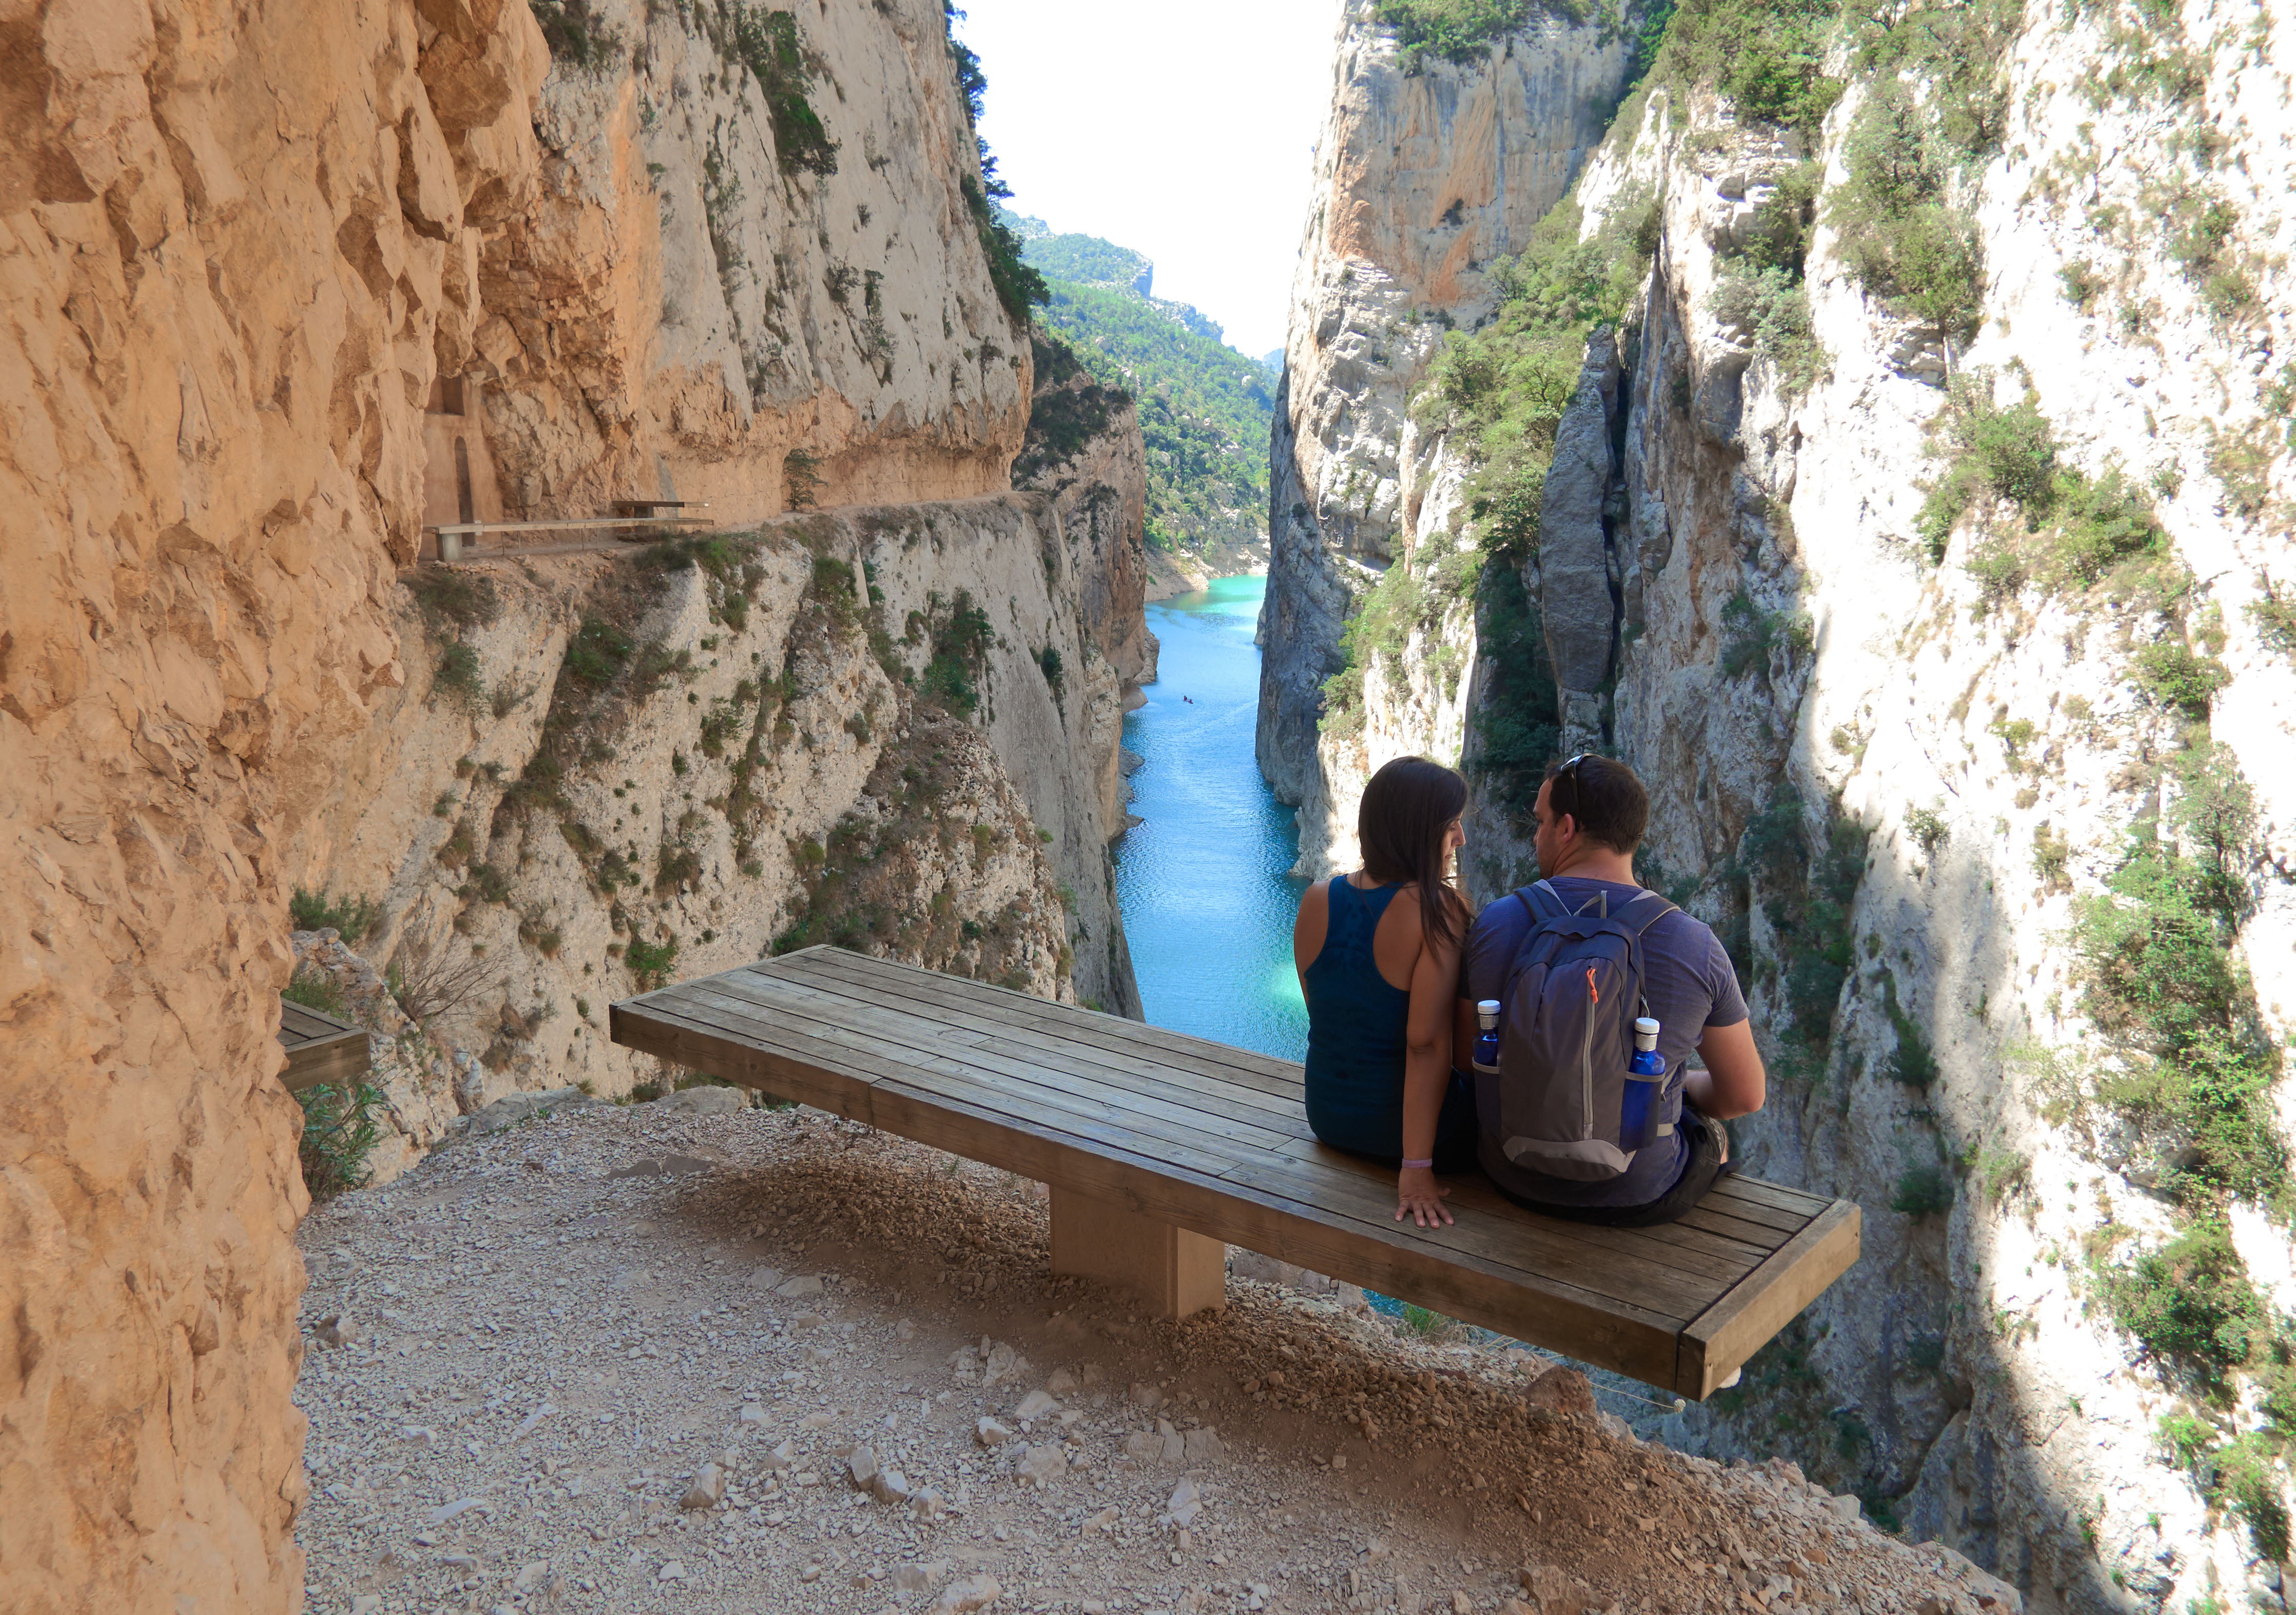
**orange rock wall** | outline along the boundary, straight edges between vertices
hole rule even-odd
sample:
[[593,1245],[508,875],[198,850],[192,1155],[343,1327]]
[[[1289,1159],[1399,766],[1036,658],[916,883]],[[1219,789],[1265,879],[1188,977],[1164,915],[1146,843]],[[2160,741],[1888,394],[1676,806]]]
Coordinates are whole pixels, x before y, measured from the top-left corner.
[[376,601],[412,548],[422,491],[422,401],[436,367],[463,363],[476,321],[478,240],[463,216],[474,191],[518,197],[537,170],[527,113],[546,60],[526,8],[492,0],[135,4],[135,0],[0,0],[0,1607],[12,1611],[281,1611],[300,1607],[301,1417],[288,1399],[298,1362],[298,1106],[277,1084],[276,993],[291,969],[276,848],[376,693],[404,681],[397,639]]

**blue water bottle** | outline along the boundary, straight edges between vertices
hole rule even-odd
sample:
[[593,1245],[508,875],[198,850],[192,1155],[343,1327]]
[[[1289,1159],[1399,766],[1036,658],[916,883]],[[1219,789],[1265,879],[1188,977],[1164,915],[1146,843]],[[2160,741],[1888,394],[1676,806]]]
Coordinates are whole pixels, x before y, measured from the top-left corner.
[[1667,1073],[1667,1063],[1657,1049],[1661,1023],[1649,1017],[1640,1017],[1634,1022],[1636,1050],[1628,1063],[1628,1078],[1622,1098],[1620,1148],[1630,1153],[1652,1143]]
[[1477,1003],[1477,1017],[1480,1029],[1472,1056],[1473,1068],[1480,1073],[1496,1076],[1498,1070],[1499,1042],[1498,1026],[1501,1012],[1500,1000],[1481,1000]]

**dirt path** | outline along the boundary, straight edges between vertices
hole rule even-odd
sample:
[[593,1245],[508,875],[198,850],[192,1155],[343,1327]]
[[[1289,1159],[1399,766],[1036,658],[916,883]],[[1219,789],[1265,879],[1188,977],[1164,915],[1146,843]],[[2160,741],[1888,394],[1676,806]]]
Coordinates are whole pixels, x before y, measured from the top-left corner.
[[1906,1611],[2014,1607],[2015,1595],[1940,1549],[1898,1545],[1782,1465],[1726,1471],[1620,1436],[1590,1413],[1583,1381],[1530,1352],[1423,1340],[1336,1295],[1232,1280],[1228,1310],[1178,1326],[1144,1319],[1118,1296],[1046,1275],[1039,1186],[808,1111],[706,1111],[697,1091],[638,1108],[582,1104],[454,1144],[396,1182],[315,1209],[300,1234],[312,1276],[299,1400],[309,1414],[311,1494],[300,1521],[313,1611],[1063,1611],[1078,1615],[1268,1610],[1531,1611]]

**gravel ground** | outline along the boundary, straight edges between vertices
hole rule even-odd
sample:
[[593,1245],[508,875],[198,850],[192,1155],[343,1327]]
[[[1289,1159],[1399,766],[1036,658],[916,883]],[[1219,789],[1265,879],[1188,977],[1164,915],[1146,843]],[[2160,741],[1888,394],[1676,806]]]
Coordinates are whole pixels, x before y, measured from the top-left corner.
[[644,1106],[512,1102],[395,1183],[316,1207],[299,1234],[311,1275],[299,1400],[309,1416],[310,1494],[299,1521],[312,1611],[832,1611],[1162,1612],[1346,1610],[1576,1615],[1579,1612],[2014,1611],[2017,1595],[1944,1549],[1897,1543],[1782,1463],[1727,1469],[1641,1443],[1593,1409],[1583,1379],[1529,1350],[1419,1336],[1364,1308],[1359,1296],[1232,1279],[1227,1310],[1177,1325],[1147,1318],[1115,1294],[1047,1275],[1042,1186],[809,1111],[720,1110],[726,1090],[695,1090]]

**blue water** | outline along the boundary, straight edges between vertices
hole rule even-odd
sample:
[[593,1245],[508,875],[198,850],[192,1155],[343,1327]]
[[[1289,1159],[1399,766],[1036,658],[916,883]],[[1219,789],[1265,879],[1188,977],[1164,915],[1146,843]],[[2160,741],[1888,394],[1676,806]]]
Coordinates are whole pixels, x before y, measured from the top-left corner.
[[1158,682],[1145,687],[1146,704],[1126,717],[1123,744],[1145,761],[1134,776],[1131,812],[1146,822],[1128,831],[1114,846],[1118,891],[1146,1019],[1154,1024],[1296,1061],[1305,1056],[1306,1017],[1289,945],[1303,882],[1287,875],[1298,854],[1292,811],[1277,803],[1258,771],[1253,750],[1261,656],[1252,641],[1266,584],[1263,577],[1215,578],[1209,589],[1148,605],[1147,624],[1161,643]]

